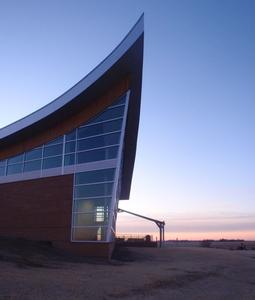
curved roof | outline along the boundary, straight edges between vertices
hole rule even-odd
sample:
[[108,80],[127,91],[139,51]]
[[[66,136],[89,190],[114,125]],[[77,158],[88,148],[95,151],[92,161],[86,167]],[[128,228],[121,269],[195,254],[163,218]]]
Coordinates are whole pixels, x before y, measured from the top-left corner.
[[0,140],[21,130],[41,120],[49,115],[53,113],[67,104],[89,87],[94,83],[122,57],[137,40],[142,34],[144,30],[143,20],[143,16],[142,16],[135,25],[127,35],[122,41],[103,61],[81,80],[71,88],[63,94],[51,102],[40,109],[25,117],[15,122],[0,129]]
[[95,68],[86,76],[66,92],[47,105],[27,116],[7,126],[0,129],[0,143],[1,147],[7,147],[12,144],[18,142],[35,132],[41,128],[45,129],[56,121],[56,119],[60,120],[66,117],[70,112],[78,111],[81,104],[83,105],[89,103],[123,76],[130,75],[130,95],[128,115],[125,138],[125,145],[122,180],[121,199],[125,199],[129,198],[136,148],[140,109],[142,76],[143,54],[144,24],[144,17],[143,14],[134,26],[118,46]]

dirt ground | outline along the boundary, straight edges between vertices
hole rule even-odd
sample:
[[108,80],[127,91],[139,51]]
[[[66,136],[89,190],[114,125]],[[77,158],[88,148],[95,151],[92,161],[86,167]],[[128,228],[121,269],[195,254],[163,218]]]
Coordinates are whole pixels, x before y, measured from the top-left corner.
[[214,299],[230,300],[236,299],[255,300],[255,250],[241,251],[234,251],[218,249],[191,247],[173,247],[160,249],[154,248],[122,248],[115,254],[115,258],[110,262],[97,260],[76,258],[59,254],[46,245],[38,245],[31,244],[28,249],[19,247],[15,244],[10,246],[2,241],[0,245],[0,299],[85,299],[184,299],[197,300]]

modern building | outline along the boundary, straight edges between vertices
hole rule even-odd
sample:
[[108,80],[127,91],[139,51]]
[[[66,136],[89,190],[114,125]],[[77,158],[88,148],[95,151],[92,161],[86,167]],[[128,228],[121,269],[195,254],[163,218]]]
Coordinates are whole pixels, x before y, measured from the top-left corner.
[[37,111],[10,125],[0,129],[0,236],[16,237],[44,241],[51,241],[54,246],[79,254],[98,256],[109,256],[114,243],[118,201],[129,199],[136,149],[140,109],[142,74],[144,29],[142,16],[125,38],[108,57],[84,78],[57,99]]

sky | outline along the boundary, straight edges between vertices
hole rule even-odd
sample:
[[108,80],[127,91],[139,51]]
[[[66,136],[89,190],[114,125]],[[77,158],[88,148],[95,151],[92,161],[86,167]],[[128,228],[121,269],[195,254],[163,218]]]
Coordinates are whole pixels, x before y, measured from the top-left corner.
[[[255,117],[255,2],[251,0],[128,0],[88,1],[40,0],[0,0],[0,128],[23,117],[49,103],[75,84],[96,66],[113,50],[135,23],[141,14],[145,13],[145,34],[142,102],[137,152],[130,201],[120,201],[121,208],[166,221],[166,239],[242,238],[255,240]],[[121,213],[118,217],[117,227],[119,234],[152,234],[157,237],[157,229],[155,224]]]

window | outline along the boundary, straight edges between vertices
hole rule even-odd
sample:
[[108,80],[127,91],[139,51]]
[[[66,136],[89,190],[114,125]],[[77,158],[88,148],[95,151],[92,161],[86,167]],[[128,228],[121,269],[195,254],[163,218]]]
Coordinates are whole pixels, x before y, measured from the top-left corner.
[[6,165],[6,160],[0,160],[0,167],[5,167]]
[[76,186],[75,189],[75,198],[93,197],[104,196],[110,196],[112,192],[113,184],[114,183],[105,183],[101,184],[97,184],[87,185]]
[[[125,106],[124,105],[122,106],[117,106],[113,108],[109,108],[99,115],[91,120],[89,123],[92,124],[92,123],[96,123],[107,120],[123,117],[124,113]],[[86,125],[85,123],[84,125]]]
[[104,206],[97,206],[96,209],[96,214],[95,218],[97,223],[101,223],[105,221],[105,215]]
[[25,153],[25,160],[31,160],[38,159],[42,158],[42,148],[37,148],[39,149],[34,149],[30,151]]
[[1,160],[0,163],[0,176],[5,176],[6,174],[5,175],[6,171],[6,160]]
[[24,170],[22,171],[27,172],[36,170],[40,170],[41,168],[41,162],[43,161],[39,160],[35,160],[33,161],[29,161],[24,163]]
[[124,95],[112,104],[111,107],[122,105],[124,105],[126,102],[126,94]]
[[64,165],[66,166],[70,165],[74,165],[75,163],[75,154],[67,154],[66,156],[65,154],[64,161]]
[[93,136],[107,133],[121,130],[122,122],[122,118],[119,119],[111,121],[109,121],[88,126],[79,128],[78,131],[78,139],[85,138],[91,136]]
[[77,162],[78,164],[90,162],[95,161],[97,161],[109,159],[113,159],[117,157],[118,150],[118,146],[113,146],[115,147],[110,147],[106,148],[93,150],[77,153]]
[[21,163],[18,164],[8,165],[7,170],[7,175],[15,174],[23,172],[22,171],[23,164]]
[[80,198],[75,200],[74,205],[73,211],[76,212],[94,212],[96,211],[96,207],[99,206],[104,207],[104,211],[107,213],[109,211],[109,207],[111,202],[111,197],[94,197],[92,198],[83,198],[85,199]]
[[20,162],[24,161],[23,160],[24,155],[22,152],[22,154],[12,157],[8,159],[8,164],[12,164]]
[[28,151],[6,159],[0,160],[0,176],[11,175],[43,170],[65,166],[71,166],[71,165],[102,161],[110,159],[116,159],[118,152],[124,112],[125,108],[126,94],[117,100],[102,112],[81,126],[67,133],[66,134]]
[[63,145],[61,144],[56,144],[58,145],[48,146],[44,148],[44,152],[43,156],[45,157],[56,156],[62,154],[63,149]]
[[74,141],[72,142],[67,142],[65,145],[65,153],[71,153],[75,152],[75,147],[76,149],[75,145],[76,147],[76,142]]
[[60,167],[62,164],[62,156],[55,156],[57,157],[46,158],[43,160],[43,164],[42,168],[45,169]]
[[73,239],[77,241],[87,240],[94,241],[99,241],[104,240],[106,239],[107,227],[98,226],[95,226],[91,227],[80,227],[73,228]]
[[107,168],[109,169],[104,169],[82,172],[75,174],[75,179],[73,212],[72,237],[75,240],[106,240],[106,231],[109,220],[110,207],[112,198],[113,186],[115,178],[115,168]]
[[117,145],[119,142],[120,137],[120,133],[112,133],[114,134],[109,134],[101,136],[97,136],[97,137],[83,139],[78,141],[78,151],[89,150],[87,149],[92,149],[109,146],[110,145]]
[[76,130],[75,130],[71,132],[70,131],[67,135],[66,133],[66,141],[72,141],[76,139]]
[[45,146],[59,144],[59,143],[63,143],[63,136],[59,137],[51,141],[46,144],[45,145]]
[[5,176],[5,167],[0,167],[0,176]]
[[77,185],[93,183],[99,182],[112,181],[114,180],[115,169],[113,168],[109,169],[105,169],[92,171],[77,173],[75,177],[75,184]]

